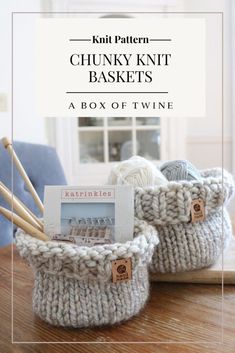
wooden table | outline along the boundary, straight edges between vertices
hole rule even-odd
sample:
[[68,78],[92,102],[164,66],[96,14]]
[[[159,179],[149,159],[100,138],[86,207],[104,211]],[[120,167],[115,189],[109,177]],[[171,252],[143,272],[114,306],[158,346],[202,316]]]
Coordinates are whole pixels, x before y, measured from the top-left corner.
[[[14,309],[13,322],[13,346],[11,340],[11,247],[0,249],[0,266],[1,270],[0,291],[1,304],[0,309],[0,353],[14,352],[18,353],[45,352],[54,353],[70,352],[118,352],[122,353],[137,352],[145,353],[149,352],[192,353],[235,353],[235,286],[229,285],[224,287],[224,345],[220,343],[222,338],[221,319],[221,285],[166,283],[152,283],[149,301],[143,311],[136,317],[118,326],[89,329],[68,329],[53,327],[45,323],[32,313],[31,296],[33,281],[33,276],[30,269],[14,249],[14,290],[13,305]],[[56,344],[36,344],[31,342],[61,342]],[[73,342],[68,346],[62,342]]]

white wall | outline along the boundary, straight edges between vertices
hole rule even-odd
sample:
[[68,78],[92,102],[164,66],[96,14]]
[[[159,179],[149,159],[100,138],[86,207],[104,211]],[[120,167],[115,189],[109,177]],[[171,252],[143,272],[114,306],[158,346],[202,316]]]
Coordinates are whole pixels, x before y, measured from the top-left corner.
[[[47,141],[44,123],[44,119],[38,117],[35,107],[34,96],[34,65],[35,61],[34,54],[34,33],[32,24],[34,20],[33,15],[14,15],[14,104],[13,127],[13,135],[15,140],[19,140],[38,143],[46,143]],[[40,0],[9,0],[0,2],[0,41],[1,45],[0,66],[0,92],[7,94],[8,108],[7,112],[0,112],[1,125],[0,128],[0,136],[11,136],[11,12],[16,11],[40,11]]]
[[[207,114],[205,119],[198,119],[192,118],[187,120],[187,158],[194,162],[198,167],[203,168],[222,165],[222,88],[221,72],[222,62],[222,58],[217,56],[219,46],[221,46],[221,34],[220,29],[218,32],[220,17],[211,15],[207,15],[211,26],[207,28],[207,53],[208,57],[206,78],[207,76]],[[185,0],[185,11],[223,11],[224,15],[224,71],[223,75],[224,79],[224,116],[223,120],[224,128],[224,155],[224,167],[232,172],[232,105],[231,88],[232,84],[231,75],[232,68],[231,55],[231,13],[230,8],[232,0]]]
[[11,128],[10,123],[10,116],[9,112],[10,106],[10,100],[11,80],[10,82],[11,68],[10,64],[11,62],[11,55],[10,57],[11,49],[10,18],[9,7],[7,2],[2,2],[0,6],[0,29],[1,27],[0,34],[1,51],[0,60],[0,92],[7,95],[7,112],[0,112],[1,125],[0,128],[0,135],[10,135]]
[[235,176],[235,152],[234,154],[235,148],[235,100],[235,67],[234,63],[235,59],[235,3],[233,0],[231,3],[231,17],[232,15],[231,26],[232,35],[231,42],[231,61],[233,64],[231,65],[232,69],[232,126],[232,132],[233,136],[232,145],[232,149],[233,153],[232,154],[233,173]]

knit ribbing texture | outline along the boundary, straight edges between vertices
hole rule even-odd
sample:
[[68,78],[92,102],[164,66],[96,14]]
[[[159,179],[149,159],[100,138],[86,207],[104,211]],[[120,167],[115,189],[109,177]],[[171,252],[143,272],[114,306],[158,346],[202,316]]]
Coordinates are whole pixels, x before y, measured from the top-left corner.
[[[219,168],[214,168],[201,171],[202,180],[170,182],[166,185],[147,188],[135,188],[135,216],[146,221],[157,229],[159,238],[159,244],[155,250],[150,267],[152,272],[172,273],[181,272],[207,267],[216,261],[224,248],[228,245],[232,232],[230,218],[225,208],[234,193],[234,182],[232,176],[227,172]],[[204,201],[205,209],[205,220],[199,222],[191,223],[191,205],[192,201],[199,198]]]
[[[21,256],[27,260],[33,269],[35,276],[35,281],[33,293],[33,306],[34,312],[47,322],[54,325],[77,327],[87,327],[118,323],[126,320],[137,314],[144,306],[148,297],[149,291],[148,266],[151,260],[153,252],[158,242],[157,230],[145,222],[136,220],[135,222],[134,239],[125,243],[119,243],[100,245],[91,247],[77,246],[73,244],[50,241],[44,242],[25,234],[22,230],[18,230],[16,237],[16,244]],[[112,260],[122,259],[131,257],[132,273],[132,279],[124,282],[112,283]]]

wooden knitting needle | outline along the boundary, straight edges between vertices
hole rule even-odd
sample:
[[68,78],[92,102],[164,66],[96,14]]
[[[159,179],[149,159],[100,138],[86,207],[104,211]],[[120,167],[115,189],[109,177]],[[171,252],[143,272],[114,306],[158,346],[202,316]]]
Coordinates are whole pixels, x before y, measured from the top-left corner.
[[43,222],[30,210],[24,203],[15,196],[14,196],[15,198],[27,212],[31,215],[33,219],[37,222],[40,229],[43,230],[44,228]]
[[[38,225],[41,230],[43,230],[43,225],[42,221],[38,218],[37,217],[23,202],[14,195],[13,194],[13,198],[23,207],[21,208],[24,208],[26,212],[28,212]],[[8,189],[4,183],[0,182],[0,184],[7,192],[12,198],[12,192]]]
[[48,237],[42,232],[20,217],[14,213],[13,213],[5,208],[4,207],[0,207],[0,213],[5,216],[8,220],[13,222],[15,225],[23,230],[28,234],[41,240],[46,241],[48,240]]
[[7,150],[13,159],[13,161],[15,164],[20,174],[24,180],[26,185],[28,188],[35,202],[42,213],[42,215],[44,211],[44,207],[43,204],[40,199],[29,178],[25,170],[15,152],[13,148],[11,143],[7,137],[2,138],[2,140],[4,146]]
[[35,227],[40,230],[42,230],[42,229],[39,224],[35,220],[25,209],[11,193],[8,189],[4,187],[2,183],[0,181],[0,193],[6,201],[10,206],[12,205],[17,214],[23,218],[26,221]]

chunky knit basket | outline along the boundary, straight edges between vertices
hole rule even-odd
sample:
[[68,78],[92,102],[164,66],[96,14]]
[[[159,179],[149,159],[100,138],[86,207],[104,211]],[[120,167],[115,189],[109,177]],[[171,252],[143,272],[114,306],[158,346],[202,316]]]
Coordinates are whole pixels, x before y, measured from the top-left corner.
[[[230,220],[226,209],[222,206],[227,204],[234,192],[234,184],[232,176],[229,173],[218,168],[201,171],[202,180],[170,182],[166,185],[148,188],[136,188],[135,193],[135,216],[142,220],[146,220],[150,224],[155,226],[158,232],[159,240],[159,244],[155,250],[150,267],[151,272],[174,273],[198,269],[209,266],[215,262],[228,243],[232,233]],[[204,202],[205,208],[205,220],[191,223],[191,206],[192,200],[201,198]]]
[[[33,238],[19,229],[16,236],[16,244],[21,256],[29,262],[35,274],[35,281],[33,293],[33,310],[44,320],[53,325],[80,327],[86,327],[118,323],[130,318],[142,309],[148,297],[149,290],[148,267],[155,247],[158,242],[157,232],[155,228],[142,221],[135,221],[134,239],[125,243],[118,243],[86,247],[52,241],[44,242]],[[112,260],[131,258],[132,276],[130,280],[112,283]]]

